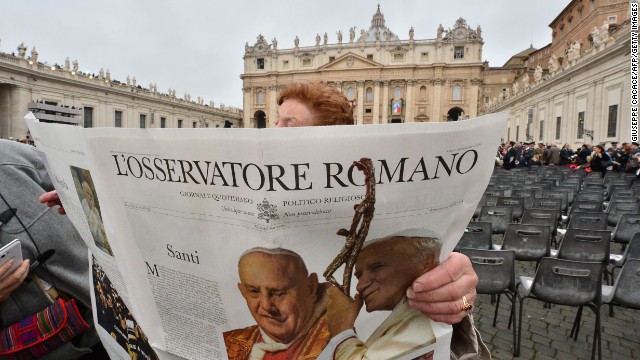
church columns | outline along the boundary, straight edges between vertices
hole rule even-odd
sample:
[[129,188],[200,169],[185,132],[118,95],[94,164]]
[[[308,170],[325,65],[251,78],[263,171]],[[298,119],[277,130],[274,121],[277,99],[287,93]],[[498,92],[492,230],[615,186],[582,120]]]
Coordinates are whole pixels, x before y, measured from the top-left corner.
[[252,122],[253,110],[253,106],[252,87],[243,87],[243,101],[244,105],[243,120],[243,127],[250,128],[254,127],[254,124]]
[[431,116],[432,121],[436,121],[439,122],[443,121],[442,112],[442,87],[444,80],[440,78],[432,79],[433,88],[432,117]]
[[471,83],[469,98],[469,103],[468,114],[469,118],[473,118],[477,116],[479,101],[478,97],[479,91],[479,87],[482,82],[482,80],[478,78],[473,78],[470,83]]
[[374,99],[372,119],[372,124],[379,124],[381,123],[380,114],[379,109],[380,111],[380,81],[378,80],[373,81],[374,87]]
[[358,81],[357,86],[357,115],[356,124],[360,125],[364,123],[364,90],[364,86],[365,82],[363,81]]
[[568,99],[567,104],[567,111],[566,122],[563,126],[568,132],[565,136],[568,143],[572,139],[576,139],[577,135],[577,117],[575,93],[575,88],[567,92]]
[[[592,102],[593,110],[592,112],[593,124],[589,130],[594,130],[594,138],[590,139],[592,143],[597,139],[605,138],[605,136],[601,136],[601,134],[607,135],[606,133],[608,122],[608,111],[604,111],[609,109],[605,104],[605,100],[606,92],[604,84],[604,77],[598,80],[593,86],[595,96],[594,97]],[[595,126],[599,121],[600,127]],[[601,119],[597,122],[596,119]]]
[[268,87],[269,99],[266,103],[269,108],[266,121],[267,125],[267,128],[274,127],[277,119],[277,115],[278,105],[277,103],[278,87],[277,85],[269,85]]
[[407,86],[406,97],[405,121],[403,122],[410,123],[415,122],[414,107],[415,109],[414,89],[415,81],[411,80],[406,81]]
[[381,124],[385,124],[388,123],[389,100],[389,81],[384,80],[386,81],[383,81],[382,98],[382,115],[380,121]]

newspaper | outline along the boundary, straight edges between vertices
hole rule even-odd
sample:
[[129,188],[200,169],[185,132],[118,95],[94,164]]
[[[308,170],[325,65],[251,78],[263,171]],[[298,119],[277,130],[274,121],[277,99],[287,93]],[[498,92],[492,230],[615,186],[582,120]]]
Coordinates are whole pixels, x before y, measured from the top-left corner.
[[[325,270],[345,246],[345,236],[336,234],[339,229],[351,229],[355,206],[365,201],[365,176],[353,164],[364,157],[373,161],[375,181],[375,207],[366,242],[419,228],[441,235],[440,261],[448,256],[457,243],[488,183],[506,116],[505,112],[457,122],[274,129],[90,129],[37,122],[30,114],[26,118],[37,147],[42,152],[68,216],[88,245],[92,272],[93,316],[102,339],[112,358],[183,359],[237,359],[276,354],[298,357],[321,349],[329,339]],[[396,271],[391,282],[379,282],[378,294],[362,293],[365,304],[354,322],[358,337],[369,347],[371,358],[386,338],[379,333],[400,311],[408,311],[407,320],[415,313],[392,296],[383,297],[383,290],[401,286],[405,271]],[[420,344],[384,356],[415,359],[449,359],[450,326],[429,320],[420,314],[411,325],[426,324],[431,331],[410,333]],[[349,294],[353,296],[369,270],[366,260],[376,256],[366,245],[356,264]],[[394,244],[385,255],[391,260],[397,250]],[[343,265],[334,275],[341,284]],[[394,303],[377,306],[376,298]]]

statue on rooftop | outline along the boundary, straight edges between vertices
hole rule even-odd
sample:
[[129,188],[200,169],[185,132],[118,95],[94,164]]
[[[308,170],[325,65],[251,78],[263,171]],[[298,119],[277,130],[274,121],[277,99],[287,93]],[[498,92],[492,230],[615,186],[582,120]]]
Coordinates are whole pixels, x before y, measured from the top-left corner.
[[23,41],[17,48],[19,55],[21,58],[25,58],[27,49],[27,48]]
[[102,67],[101,67],[99,71],[99,78],[102,79],[104,78],[104,71]]
[[360,42],[365,42],[366,40],[366,33],[364,29],[361,29],[360,38]]
[[534,75],[534,79],[536,83],[538,83],[542,80],[542,76],[543,70],[541,64],[538,64],[535,70]]
[[340,31],[338,31],[337,34],[338,43],[341,44],[342,44],[342,32]]
[[31,54],[31,61],[35,64],[37,64],[38,57],[38,53],[35,48],[35,45],[32,49]]
[[567,50],[567,56],[570,63],[572,63],[578,59],[581,55],[581,43],[578,41],[573,41],[575,42],[570,44]]
[[321,38],[319,34],[317,34],[315,39],[316,41],[316,46],[320,46],[320,44]]
[[65,62],[64,70],[69,71],[70,69],[70,61],[69,57],[66,57]]
[[294,38],[294,42],[295,48],[298,48],[299,46],[299,38],[296,34],[295,40]]
[[414,27],[412,26],[409,31],[409,40],[414,40]]
[[443,29],[442,24],[440,24],[437,30],[437,39],[441,39],[442,37],[443,31],[444,33],[444,27]]
[[599,32],[600,43],[606,43],[609,38],[609,25],[606,19],[604,22],[603,20],[603,25],[600,27]]
[[129,75],[127,75],[126,82],[127,86],[131,86],[131,79]]
[[75,59],[72,64],[73,66],[73,70],[71,70],[75,73],[78,73],[79,65],[78,61],[76,60],[78,59]]
[[327,45],[328,41],[328,37],[327,32],[325,32],[323,38],[323,45]]
[[277,50],[277,39],[274,37],[272,41],[272,44],[273,50]]
[[529,75],[526,71],[522,79],[523,91],[526,91],[529,87]]
[[111,77],[109,69],[107,69],[106,74],[106,81],[110,82],[111,81]]
[[136,87],[136,80],[135,75],[132,79],[132,86],[135,87]]
[[350,43],[354,43],[353,42],[355,38],[355,31],[356,27],[354,26],[349,29],[349,33]]
[[593,27],[591,34],[593,46],[597,48],[601,43],[600,30],[599,31],[598,27]]
[[557,58],[554,53],[550,59],[548,64],[548,68],[551,75],[553,76],[558,70],[559,66]]

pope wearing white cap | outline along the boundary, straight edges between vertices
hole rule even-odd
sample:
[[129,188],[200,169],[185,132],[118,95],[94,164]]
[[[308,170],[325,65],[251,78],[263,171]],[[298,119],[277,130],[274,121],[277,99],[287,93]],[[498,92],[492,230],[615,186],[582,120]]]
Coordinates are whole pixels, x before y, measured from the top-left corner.
[[[329,290],[330,301],[327,313],[327,319],[332,339],[317,359],[388,359],[397,358],[433,344],[436,340],[431,324],[431,320],[418,311],[409,307],[405,292],[411,285],[414,279],[438,265],[442,241],[440,235],[428,229],[409,229],[378,239],[371,240],[366,242],[356,260],[355,275],[358,279],[356,297],[352,300],[335,288]],[[365,342],[359,339],[353,329],[355,320],[363,303],[366,307],[367,312],[391,310],[393,311]]]

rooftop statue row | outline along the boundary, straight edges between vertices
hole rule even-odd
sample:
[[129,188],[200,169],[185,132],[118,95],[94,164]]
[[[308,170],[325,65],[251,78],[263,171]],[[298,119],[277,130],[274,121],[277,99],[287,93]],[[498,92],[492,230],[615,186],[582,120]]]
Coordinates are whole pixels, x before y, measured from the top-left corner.
[[[355,31],[356,27],[349,28],[349,44],[358,44],[372,42],[382,42],[401,41],[398,36],[388,29],[374,29],[373,32],[361,29],[359,37],[355,40],[356,36]],[[480,26],[475,30],[471,29],[467,26],[466,28],[457,28],[446,30],[440,25],[438,29],[438,40],[450,41],[459,40],[482,40],[481,33],[482,31]],[[265,53],[269,54],[278,49],[278,40],[274,37],[269,44],[262,34],[259,34],[253,47],[247,41],[245,44],[245,54],[260,53]],[[343,45],[343,34],[341,30],[336,32],[337,43],[329,44],[329,37],[327,31],[322,35],[316,33],[314,47],[333,45]],[[415,28],[411,27],[408,33],[409,36],[408,41],[414,41]],[[297,35],[294,39],[294,48],[300,48],[300,40]]]
[[[380,43],[386,43],[394,41],[401,41],[399,37],[386,27],[384,16],[380,10],[379,4],[377,10],[373,16],[369,29],[361,29],[358,38],[356,32],[357,27],[353,26],[349,28],[349,44]],[[442,41],[461,41],[478,40],[482,41],[481,30],[479,25],[476,30],[471,29],[463,18],[459,18],[452,29],[445,30],[441,24],[437,30],[437,40]],[[279,48],[277,38],[273,38],[271,44],[266,41],[263,35],[259,34],[253,47],[246,41],[245,48],[245,54],[263,54],[270,55]],[[322,36],[319,32],[315,37],[315,47],[328,46],[329,38],[328,33],[324,32]],[[337,42],[331,45],[343,46],[343,35],[341,30],[336,32]],[[414,27],[410,27],[408,34],[408,41],[414,41]],[[294,49],[300,48],[300,40],[297,35],[294,40]]]
[[[5,53],[0,50],[0,60],[11,59],[15,62],[21,61],[29,68],[45,71],[57,71],[63,73],[68,73],[75,77],[107,83],[111,85],[125,86],[125,84],[117,80],[112,80],[109,69],[100,68],[97,75],[93,73],[79,71],[78,59],[71,62],[69,57],[65,58],[64,67],[57,64],[51,65],[39,61],[39,54],[34,46],[31,51],[29,56],[27,56],[28,46],[23,42],[16,47],[17,53]],[[169,88],[166,94],[158,91],[157,83],[150,83],[148,89],[137,84],[136,77],[126,76],[126,86],[132,89],[130,91],[142,91],[145,93],[162,97],[184,101],[203,106],[214,108],[214,100],[210,101],[208,105],[205,105],[205,101],[203,97],[199,97],[193,102],[190,93],[186,92],[182,99],[177,98],[175,89]],[[231,107],[225,107],[221,103],[219,110],[234,111],[235,109]]]
[[[568,43],[564,51],[564,62],[553,53],[547,63],[546,75],[541,63],[536,66],[533,72],[533,78],[534,82],[530,83],[528,67],[521,76],[514,81],[511,88],[506,91],[501,97],[494,97],[488,101],[487,105],[485,106],[487,110],[498,108],[510,100],[526,93],[546,81],[550,80],[558,74],[576,65],[583,56],[595,54],[602,50],[607,42],[613,38],[609,36],[608,24],[605,20],[605,24],[599,29],[595,27],[592,36],[592,48],[584,52],[582,50],[582,43],[578,40]],[[598,32],[603,31],[602,37]]]

